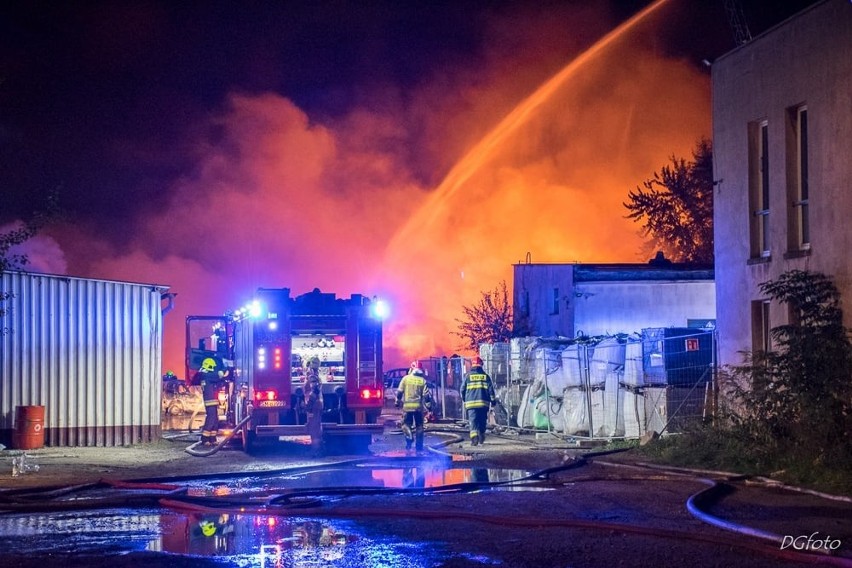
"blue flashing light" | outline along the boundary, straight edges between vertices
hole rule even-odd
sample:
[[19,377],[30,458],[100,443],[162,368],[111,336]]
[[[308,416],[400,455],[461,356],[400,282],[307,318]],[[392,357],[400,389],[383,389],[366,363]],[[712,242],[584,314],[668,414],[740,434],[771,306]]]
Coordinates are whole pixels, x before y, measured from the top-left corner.
[[375,318],[382,320],[386,319],[390,313],[390,308],[387,302],[383,300],[378,299],[374,299],[373,303],[371,308],[372,314]]
[[260,303],[255,299],[248,307],[249,313],[251,317],[256,318],[261,316],[262,312],[262,308]]

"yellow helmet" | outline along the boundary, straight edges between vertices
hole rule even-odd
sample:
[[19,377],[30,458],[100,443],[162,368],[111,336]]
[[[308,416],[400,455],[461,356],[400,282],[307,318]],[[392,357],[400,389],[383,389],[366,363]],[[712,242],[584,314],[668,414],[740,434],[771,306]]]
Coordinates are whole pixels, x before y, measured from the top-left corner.
[[202,362],[201,369],[202,371],[211,372],[215,370],[217,365],[215,360],[212,358],[205,358]]
[[204,536],[209,537],[213,536],[216,532],[217,526],[213,521],[207,520],[202,520],[199,524],[201,531]]

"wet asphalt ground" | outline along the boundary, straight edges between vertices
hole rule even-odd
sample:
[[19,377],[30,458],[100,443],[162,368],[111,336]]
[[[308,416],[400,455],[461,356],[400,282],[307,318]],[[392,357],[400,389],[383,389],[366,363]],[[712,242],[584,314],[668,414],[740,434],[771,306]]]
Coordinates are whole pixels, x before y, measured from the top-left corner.
[[[548,435],[491,435],[484,446],[471,447],[460,424],[449,422],[429,425],[426,453],[406,452],[393,414],[389,414],[385,434],[375,439],[368,454],[315,457],[298,441],[252,457],[232,447],[207,458],[195,458],[182,451],[192,439],[175,433],[159,443],[126,448],[46,448],[26,453],[39,470],[3,478],[0,507],[0,560],[4,566],[97,566],[195,566],[672,566],[687,562],[692,566],[799,566],[813,563],[852,567],[852,509],[848,500],[834,499],[730,476],[724,472],[683,471],[646,464],[629,452],[603,454]],[[74,491],[61,498],[55,489],[99,482],[94,494]],[[144,480],[139,486],[103,486],[106,481]],[[13,452],[0,452],[0,467],[6,469]],[[114,499],[102,507],[92,499]],[[522,479],[536,472],[547,472],[534,479]]]

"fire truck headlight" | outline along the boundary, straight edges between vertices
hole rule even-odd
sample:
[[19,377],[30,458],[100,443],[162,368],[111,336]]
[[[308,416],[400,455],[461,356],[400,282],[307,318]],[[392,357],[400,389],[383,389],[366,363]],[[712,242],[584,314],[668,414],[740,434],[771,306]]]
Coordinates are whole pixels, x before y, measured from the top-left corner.
[[378,299],[374,299],[373,303],[371,308],[373,317],[382,320],[386,319],[390,313],[390,309],[388,303],[383,300]]

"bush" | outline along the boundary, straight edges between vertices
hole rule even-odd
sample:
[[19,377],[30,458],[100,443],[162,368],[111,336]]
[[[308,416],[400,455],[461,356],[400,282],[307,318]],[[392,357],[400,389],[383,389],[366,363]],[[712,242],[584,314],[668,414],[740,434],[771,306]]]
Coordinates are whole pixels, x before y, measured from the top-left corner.
[[795,270],[781,275],[778,280],[760,284],[762,292],[789,308],[790,323],[772,329],[773,350],[766,352],[745,353],[743,364],[725,370],[719,383],[726,401],[714,424],[699,425],[678,437],[668,437],[642,449],[649,457],[680,465],[776,476],[784,481],[852,494],[852,439],[848,434],[852,429],[852,347],[847,329],[843,327],[838,291],[830,279],[821,274]]

